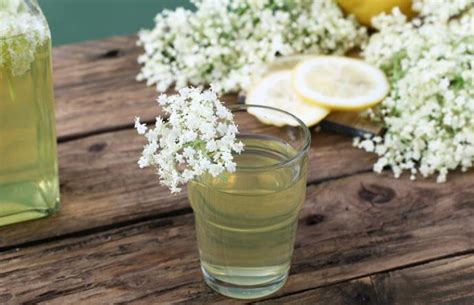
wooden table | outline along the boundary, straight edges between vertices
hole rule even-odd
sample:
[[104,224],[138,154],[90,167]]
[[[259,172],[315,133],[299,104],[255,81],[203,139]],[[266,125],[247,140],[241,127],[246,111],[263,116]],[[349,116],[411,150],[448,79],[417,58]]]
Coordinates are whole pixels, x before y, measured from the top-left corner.
[[[146,304],[169,303],[225,304],[240,302],[217,295],[202,281],[195,238],[193,215],[185,193],[174,196],[158,184],[152,170],[140,170],[136,164],[143,142],[133,129],[133,118],[137,115],[150,121],[158,114],[154,100],[157,95],[154,89],[134,80],[139,68],[135,60],[141,51],[135,45],[136,36],[128,36],[59,47],[54,50],[54,64],[61,187],[61,209],[57,215],[49,218],[0,228],[0,304]],[[378,175],[371,171],[375,156],[351,147],[352,139],[337,134],[314,132],[310,158],[310,169],[306,203],[301,213],[291,273],[287,284],[276,294],[260,301],[264,304],[400,304],[474,304],[474,172],[451,174],[446,184],[437,184],[431,180],[412,182],[406,177],[397,180],[388,172]],[[235,97],[227,96],[227,103],[235,102]]]

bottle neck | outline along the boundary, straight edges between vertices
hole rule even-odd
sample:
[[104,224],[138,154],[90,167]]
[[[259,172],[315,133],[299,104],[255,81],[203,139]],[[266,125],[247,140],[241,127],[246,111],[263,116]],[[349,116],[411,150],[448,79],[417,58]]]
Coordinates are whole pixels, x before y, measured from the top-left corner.
[[36,15],[40,13],[39,5],[37,1],[38,0],[0,0],[0,12],[2,12],[8,14],[16,15],[19,14],[28,13],[34,15]]
[[0,69],[9,69],[14,76],[22,75],[29,70],[31,62],[35,59],[31,55],[35,53],[37,49],[49,41],[50,37],[49,29],[45,18],[40,9],[36,0],[0,0],[0,50],[4,50],[0,54]]
[[36,15],[41,13],[40,8],[40,7],[37,1],[38,0],[22,0],[23,3],[31,13]]

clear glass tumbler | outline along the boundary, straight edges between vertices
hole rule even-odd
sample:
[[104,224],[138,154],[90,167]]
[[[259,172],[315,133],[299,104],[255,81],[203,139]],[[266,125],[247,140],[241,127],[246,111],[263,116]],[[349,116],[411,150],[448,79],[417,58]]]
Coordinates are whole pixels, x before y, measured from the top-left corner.
[[[239,139],[245,144],[244,153],[234,156],[237,166],[236,172],[224,174],[216,178],[206,175],[190,183],[188,187],[190,203],[194,211],[198,245],[204,279],[211,288],[226,296],[242,299],[257,298],[271,294],[283,286],[287,278],[291,262],[299,212],[304,202],[306,188],[308,153],[311,138],[308,128],[296,117],[282,110],[256,105],[237,105],[232,108],[236,123],[240,129]],[[289,125],[278,127],[262,124],[248,112],[259,112],[262,120],[267,116],[284,118]]]

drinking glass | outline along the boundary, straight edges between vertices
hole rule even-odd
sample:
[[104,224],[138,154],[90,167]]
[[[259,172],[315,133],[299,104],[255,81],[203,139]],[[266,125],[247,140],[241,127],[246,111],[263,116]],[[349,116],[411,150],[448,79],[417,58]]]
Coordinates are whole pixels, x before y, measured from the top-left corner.
[[[215,178],[209,175],[202,176],[190,183],[188,187],[189,199],[195,215],[195,223],[202,270],[206,283],[217,292],[230,297],[242,299],[258,298],[271,294],[283,286],[288,276],[293,250],[299,212],[304,202],[306,188],[308,153],[311,138],[309,130],[298,118],[283,110],[264,106],[250,105],[239,105],[231,107],[240,132],[237,138],[245,144],[244,151],[239,155],[233,156],[238,168],[232,173],[227,172]],[[289,125],[279,127],[263,124],[249,113],[258,113],[262,121],[280,119]]]

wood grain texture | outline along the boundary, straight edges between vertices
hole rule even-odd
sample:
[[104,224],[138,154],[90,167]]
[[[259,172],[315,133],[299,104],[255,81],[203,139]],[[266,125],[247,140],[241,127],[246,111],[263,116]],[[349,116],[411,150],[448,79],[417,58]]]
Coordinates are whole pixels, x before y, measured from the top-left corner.
[[[464,191],[474,188],[474,171],[465,175],[453,175],[448,183],[441,185],[426,181],[418,183],[416,187],[407,180],[398,180],[385,176],[375,176],[371,173],[358,175],[326,182],[308,188],[308,198],[301,214],[290,278],[286,286],[273,297],[279,297],[366,276],[462,253],[474,252],[474,232],[472,222],[474,193]],[[202,281],[195,238],[192,214],[146,221],[84,236],[64,239],[5,253],[0,258],[0,296],[6,301],[56,304],[116,302],[146,304],[162,302],[193,302],[197,304],[220,304],[231,301],[211,291]],[[452,191],[459,196],[450,196]]]
[[159,186],[153,170],[140,170],[136,163],[144,142],[133,129],[119,132],[109,133],[65,143],[59,145],[59,162],[61,194],[61,205],[58,214],[47,218],[0,228],[0,247],[6,247],[16,244],[34,241],[110,225],[154,216],[161,213],[178,210],[187,207],[186,194],[173,195],[165,188]]
[[474,304],[474,254],[436,261],[428,264],[411,268],[399,270],[373,276],[373,281],[379,300],[380,304],[401,305],[469,305]]
[[[59,158],[61,189],[61,206],[58,215],[44,219],[0,228],[0,249],[24,243],[105,227],[131,221],[138,221],[152,217],[161,217],[162,214],[190,212],[185,192],[178,195],[170,195],[168,188],[160,187],[152,169],[140,170],[136,163],[145,142],[134,130],[129,129],[87,137],[59,145]],[[311,170],[308,178],[310,182],[320,181],[370,170],[375,157],[352,147],[350,138],[328,133],[314,133],[310,154],[310,164]],[[238,117],[238,122],[248,130],[267,132],[278,130],[261,124],[251,116]]]
[[417,266],[373,275],[337,284],[310,290],[304,292],[256,303],[257,304],[282,304],[345,305],[349,304],[360,305],[378,304],[383,305],[474,305],[474,258],[472,254],[437,261]]
[[[364,277],[359,279],[354,280],[310,290],[305,292],[292,294],[284,297],[274,299],[270,299],[266,301],[257,302],[255,303],[261,305],[278,304],[285,304],[332,305],[381,305],[378,301],[377,296],[370,277]],[[388,303],[383,305],[389,305]]]
[[154,102],[157,94],[154,87],[147,87],[144,82],[138,83],[135,78],[139,70],[137,58],[142,51],[136,44],[136,35],[120,36],[108,39],[58,47],[53,49],[53,63],[56,104],[57,130],[59,139],[83,135],[90,133],[126,125],[132,125],[134,116],[140,116],[147,120],[153,119],[157,114],[158,108]]
[[[367,275],[438,259],[455,254],[474,251],[474,226],[471,219],[474,214],[474,193],[464,191],[474,188],[474,172],[464,175],[452,175],[450,183],[439,185],[431,181],[420,181],[416,185],[406,179],[399,180],[386,176],[376,176],[371,173],[357,175],[324,183],[309,188],[305,206],[301,214],[290,278],[284,289],[277,293],[276,297]],[[169,300],[188,294],[189,285],[158,294],[162,298]],[[191,299],[208,303],[222,300],[217,297],[213,299],[203,292],[196,292]],[[192,269],[191,265],[183,268]]]
[[[55,48],[54,53],[55,84],[56,88],[61,190],[61,211],[53,217],[0,228],[0,304],[155,304],[159,303],[220,304],[241,304],[211,291],[204,283],[200,273],[193,218],[185,193],[175,196],[159,186],[152,170],[139,170],[136,162],[144,142],[131,128],[134,115],[150,121],[161,112],[153,101],[157,95],[154,89],[134,80],[139,69],[136,58],[141,51],[136,45],[134,35]],[[429,304],[474,305],[473,287],[474,225],[474,170],[464,174],[453,173],[446,184],[437,184],[431,180],[412,182],[405,177],[397,181],[388,173],[377,175],[370,172],[375,156],[352,147],[350,138],[326,132],[313,132],[307,198],[300,216],[293,263],[288,283],[276,294],[260,301],[265,303],[418,305]],[[254,118],[238,123],[244,127],[267,132],[271,127],[261,127]],[[226,104],[237,103],[236,96],[225,96]]]
[[[56,104],[57,133],[60,140],[70,139],[106,131],[132,126],[134,117],[139,116],[145,121],[153,120],[156,116],[161,114],[160,110],[155,101],[159,94],[154,86],[148,87],[145,82],[137,82],[135,78],[141,68],[136,59],[144,51],[136,45],[137,38],[135,34],[130,36],[118,36],[103,40],[91,41],[70,45],[61,46],[53,49],[53,75],[55,88]],[[236,96],[229,95],[222,99],[228,103],[237,102]]]

